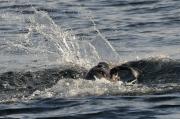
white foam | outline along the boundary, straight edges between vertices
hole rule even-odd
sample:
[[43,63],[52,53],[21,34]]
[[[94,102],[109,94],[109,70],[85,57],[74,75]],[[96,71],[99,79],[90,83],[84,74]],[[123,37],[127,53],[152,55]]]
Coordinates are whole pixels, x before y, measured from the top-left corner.
[[90,96],[109,95],[117,95],[132,94],[134,95],[143,93],[147,93],[153,91],[152,89],[145,86],[137,85],[131,85],[125,84],[121,82],[111,82],[105,79],[104,79],[93,81],[81,79],[73,80],[75,79],[63,79],[65,80],[60,80],[57,84],[52,87],[47,89],[43,91],[36,91],[29,97],[30,99],[37,98],[45,98],[54,97],[58,98],[71,97],[77,97]]

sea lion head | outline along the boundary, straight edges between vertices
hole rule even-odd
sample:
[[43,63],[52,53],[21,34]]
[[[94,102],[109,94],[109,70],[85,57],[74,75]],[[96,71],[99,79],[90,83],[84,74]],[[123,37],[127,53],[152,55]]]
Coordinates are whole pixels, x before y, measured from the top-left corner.
[[85,78],[85,79],[90,80],[94,80],[104,78],[108,80],[109,80],[110,76],[109,71],[110,71],[109,66],[106,62],[99,62],[97,65],[90,69]]
[[111,81],[115,82],[118,81],[122,81],[124,83],[132,83],[136,82],[139,75],[138,71],[137,71],[134,69],[128,66],[117,66],[113,68],[110,70],[110,77]]
[[108,64],[105,62],[99,62],[97,66],[104,69],[109,70],[109,64]]

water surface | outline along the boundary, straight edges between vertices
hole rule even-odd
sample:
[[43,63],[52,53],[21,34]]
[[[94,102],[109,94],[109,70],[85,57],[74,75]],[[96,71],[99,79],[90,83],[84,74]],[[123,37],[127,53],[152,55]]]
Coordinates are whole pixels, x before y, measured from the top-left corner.
[[[180,115],[179,79],[180,39],[179,41],[180,21],[180,1],[176,0],[110,0],[46,0],[42,1],[36,0],[0,0],[0,55],[1,89],[0,118],[61,118],[100,118],[116,118],[129,119],[127,118],[140,119],[146,118],[149,119],[178,119]],[[140,84],[131,86],[119,84],[114,84],[104,81],[86,81],[80,78],[70,79],[73,77],[57,78],[51,78],[51,80],[43,80],[43,74],[47,74],[48,70],[50,75],[53,71],[57,73],[60,69],[64,70],[75,66],[83,67],[87,70],[98,62],[103,60],[107,60],[116,64],[120,64],[129,61],[138,61],[145,58],[148,62],[142,67],[146,74],[144,79],[150,80],[155,79],[160,83],[156,85],[146,85]],[[34,76],[30,81],[23,78],[25,72],[31,72],[26,76]],[[15,76],[8,72],[21,72]],[[8,78],[14,80],[7,80]]]

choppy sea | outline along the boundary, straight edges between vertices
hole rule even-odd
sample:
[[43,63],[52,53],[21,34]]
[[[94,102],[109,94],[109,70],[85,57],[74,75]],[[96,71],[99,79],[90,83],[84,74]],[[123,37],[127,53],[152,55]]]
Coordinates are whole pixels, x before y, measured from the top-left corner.
[[[180,119],[180,58],[180,0],[0,0],[0,118],[17,119],[78,119],[175,119]],[[92,67],[101,61],[108,61],[112,66],[130,62],[132,66],[136,67],[142,71],[142,76],[145,83],[141,84],[128,85],[120,83],[113,83],[105,80],[89,81],[83,79],[83,75]]]

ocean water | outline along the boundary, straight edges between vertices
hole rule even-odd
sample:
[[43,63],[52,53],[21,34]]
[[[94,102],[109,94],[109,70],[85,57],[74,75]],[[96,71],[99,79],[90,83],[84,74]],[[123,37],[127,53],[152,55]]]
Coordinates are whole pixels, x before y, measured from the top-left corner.
[[[17,119],[15,118],[28,119],[36,118],[49,119],[59,118],[66,119],[82,119],[86,118],[105,119],[180,119],[180,57],[179,53],[180,37],[179,33],[180,29],[180,1],[176,0],[0,0],[0,118]],[[142,73],[141,79],[143,83],[134,85],[109,82],[105,80],[89,81],[83,79],[84,74],[92,67],[101,61],[106,61],[112,65],[119,65],[124,63],[128,63],[133,67],[138,68]]]

